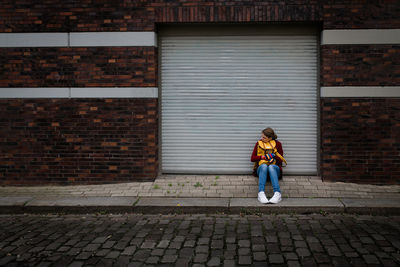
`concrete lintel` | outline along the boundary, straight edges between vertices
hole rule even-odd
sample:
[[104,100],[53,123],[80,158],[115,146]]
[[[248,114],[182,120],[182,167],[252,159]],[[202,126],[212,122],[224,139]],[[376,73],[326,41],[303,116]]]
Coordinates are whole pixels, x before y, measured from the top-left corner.
[[0,47],[68,47],[68,33],[0,33]]
[[321,97],[341,97],[339,98],[347,97],[368,98],[373,97],[371,98],[380,97],[400,97],[400,86],[332,86],[330,87],[321,87]]
[[70,47],[81,47],[118,46],[157,46],[157,38],[155,32],[70,32]]
[[65,88],[57,87],[52,88],[50,87],[31,88],[0,88],[0,99],[21,98],[158,98],[158,87],[84,87],[80,88],[74,87],[63,87]]
[[95,87],[77,88],[71,87],[71,98],[158,98],[158,87],[114,87],[116,88],[108,87]]
[[400,29],[349,29],[331,30],[327,29],[322,31],[321,41],[321,45],[325,45],[358,44],[400,44]]
[[69,88],[46,87],[43,87],[39,88],[0,88],[0,98],[68,98],[70,93],[70,92]]

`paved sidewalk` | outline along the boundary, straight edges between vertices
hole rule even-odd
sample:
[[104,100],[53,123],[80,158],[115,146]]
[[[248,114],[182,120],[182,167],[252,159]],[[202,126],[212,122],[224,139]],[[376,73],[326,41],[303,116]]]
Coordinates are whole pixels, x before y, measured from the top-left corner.
[[[256,198],[258,189],[256,178],[251,176],[232,176],[226,175],[214,176],[163,175],[153,182],[143,182],[116,184],[75,186],[0,187],[0,213],[48,212],[74,212],[78,213],[93,212],[106,212],[171,213],[246,213],[250,214],[259,213],[324,213],[328,212],[343,213],[382,214],[400,214],[400,185],[381,186],[346,183],[338,183],[322,182],[319,177],[301,176],[287,176],[280,182],[283,199],[282,203],[265,205],[259,203]],[[271,197],[272,193],[271,186],[267,184],[266,196]]]
[[[91,196],[102,197],[167,197],[190,198],[194,197],[199,198],[256,198],[258,190],[258,179],[252,176],[216,175],[162,175],[153,182],[138,182],[114,184],[70,186],[46,186],[24,187],[6,186],[0,187],[0,196],[35,196],[58,197],[74,196],[87,197]],[[320,177],[312,176],[286,176],[280,182],[281,189],[283,198],[346,198],[369,199],[400,199],[400,185],[387,185],[383,186],[362,184],[346,183],[339,182],[335,183],[329,182],[323,182]],[[271,183],[267,183],[266,194],[270,197],[272,193]]]

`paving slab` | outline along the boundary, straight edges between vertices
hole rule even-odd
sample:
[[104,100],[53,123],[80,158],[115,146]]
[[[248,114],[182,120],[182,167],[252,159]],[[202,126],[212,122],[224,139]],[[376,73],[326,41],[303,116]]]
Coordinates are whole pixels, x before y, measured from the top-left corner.
[[280,212],[297,213],[304,213],[327,212],[333,212],[337,213],[344,212],[344,206],[338,199],[330,198],[287,198],[283,199],[280,203],[276,204],[262,204],[255,198],[233,198],[230,202],[230,211],[235,213],[236,212],[251,212],[274,213]]
[[383,215],[388,214],[400,214],[400,203],[399,199],[357,199],[345,198],[340,200],[345,207],[346,212],[350,213],[367,214]]
[[189,213],[194,212],[199,213],[222,212],[227,212],[229,207],[229,198],[141,198],[135,206],[135,211],[146,213],[168,213],[172,212],[181,213]]

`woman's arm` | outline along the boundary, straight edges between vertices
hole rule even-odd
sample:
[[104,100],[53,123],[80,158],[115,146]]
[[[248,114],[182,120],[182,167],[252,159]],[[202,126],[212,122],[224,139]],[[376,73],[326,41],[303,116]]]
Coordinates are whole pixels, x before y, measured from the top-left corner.
[[[283,153],[282,144],[278,141],[276,141],[276,148],[279,154],[283,157]],[[282,160],[278,157],[276,155],[275,160],[276,158],[276,164],[278,165],[282,165]]]
[[257,143],[256,143],[253,150],[251,157],[251,162],[257,162],[261,160],[261,156],[257,156]]

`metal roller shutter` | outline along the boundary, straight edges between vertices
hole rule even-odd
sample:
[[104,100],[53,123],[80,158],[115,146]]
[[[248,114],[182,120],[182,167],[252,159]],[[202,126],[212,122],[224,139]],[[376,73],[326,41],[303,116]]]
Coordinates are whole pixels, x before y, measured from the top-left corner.
[[285,35],[264,35],[262,36],[162,36],[161,42],[161,164],[163,173],[196,173],[209,174],[213,173],[240,174],[251,173],[252,165],[250,158],[255,142],[260,138],[260,132],[266,127],[273,127],[283,145],[284,155],[289,164],[284,170],[286,174],[317,174],[317,37],[312,35],[297,36]]

